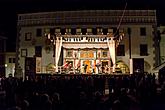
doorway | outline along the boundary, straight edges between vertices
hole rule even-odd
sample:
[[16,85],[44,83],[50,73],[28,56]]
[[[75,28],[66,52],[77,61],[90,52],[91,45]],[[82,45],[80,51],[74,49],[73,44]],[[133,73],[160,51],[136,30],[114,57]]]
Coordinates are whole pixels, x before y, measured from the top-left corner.
[[25,60],[25,76],[27,76],[31,78],[35,78],[36,70],[36,58],[30,57],[26,57]]

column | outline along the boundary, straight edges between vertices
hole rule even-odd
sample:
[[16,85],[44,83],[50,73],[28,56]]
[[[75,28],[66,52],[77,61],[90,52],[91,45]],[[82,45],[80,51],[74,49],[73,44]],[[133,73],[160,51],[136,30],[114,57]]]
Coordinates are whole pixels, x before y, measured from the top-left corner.
[[116,64],[116,45],[115,47],[116,43],[114,39],[114,37],[110,37],[110,39],[107,39],[108,46],[110,54],[111,60],[112,58],[113,68],[113,72],[115,72]]
[[55,43],[56,41],[55,46],[56,46],[55,51],[55,65],[56,69],[55,72],[58,72],[58,64],[60,56],[62,44],[62,37],[61,36],[57,36],[57,40],[56,38]]

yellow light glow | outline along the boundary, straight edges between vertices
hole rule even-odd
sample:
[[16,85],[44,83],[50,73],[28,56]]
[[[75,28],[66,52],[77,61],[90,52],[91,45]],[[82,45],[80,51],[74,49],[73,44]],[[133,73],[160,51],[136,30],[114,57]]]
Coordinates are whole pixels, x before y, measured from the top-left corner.
[[5,64],[5,68],[6,67],[9,65]]
[[48,35],[48,39],[50,39],[50,32]]

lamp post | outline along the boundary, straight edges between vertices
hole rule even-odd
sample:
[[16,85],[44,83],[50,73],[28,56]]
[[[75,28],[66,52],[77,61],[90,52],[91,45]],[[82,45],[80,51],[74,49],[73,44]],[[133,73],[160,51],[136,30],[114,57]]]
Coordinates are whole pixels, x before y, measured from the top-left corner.
[[129,43],[129,55],[130,67],[130,74],[133,74],[133,62],[131,54],[131,28],[127,28],[129,29],[126,31],[128,31]]
[[128,30],[126,31],[128,31],[129,43],[129,57],[131,60],[131,29],[129,27]]

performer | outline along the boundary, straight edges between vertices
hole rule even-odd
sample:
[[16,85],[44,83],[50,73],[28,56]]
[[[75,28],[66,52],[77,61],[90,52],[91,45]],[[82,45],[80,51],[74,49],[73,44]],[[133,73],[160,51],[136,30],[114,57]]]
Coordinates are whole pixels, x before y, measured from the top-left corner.
[[95,68],[93,64],[92,66],[92,74],[96,73],[95,72]]
[[105,74],[109,73],[108,72],[108,65],[106,65],[105,68]]
[[71,71],[72,67],[72,63],[69,63],[68,68],[69,66],[69,71]]
[[85,64],[84,65],[84,73],[86,73],[87,67],[89,65]]
[[97,63],[96,65],[98,72],[99,74],[100,72],[100,68],[101,64]]

